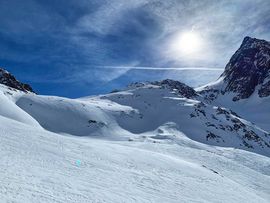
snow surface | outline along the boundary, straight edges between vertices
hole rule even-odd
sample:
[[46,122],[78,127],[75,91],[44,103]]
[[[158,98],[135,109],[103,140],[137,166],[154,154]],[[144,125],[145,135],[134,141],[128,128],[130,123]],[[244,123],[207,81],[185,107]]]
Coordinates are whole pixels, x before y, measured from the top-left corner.
[[254,123],[260,127],[265,130],[270,131],[270,97],[266,97],[262,98],[259,97],[256,91],[247,99],[243,99],[239,101],[235,102],[231,102],[232,95],[227,95],[221,96],[216,100],[213,103],[213,104],[226,107],[231,109],[238,113],[240,116]]
[[[224,142],[209,141],[205,140],[205,133],[210,127],[205,126],[205,122],[217,122],[225,125],[231,125],[232,114],[228,114],[229,120],[216,113],[216,107],[207,104],[202,110],[206,110],[206,116],[190,117],[200,103],[199,101],[178,96],[174,92],[154,86],[146,86],[117,93],[88,98],[74,99],[26,94],[0,85],[0,158],[0,197],[2,202],[263,202],[270,202],[270,167],[269,148],[263,147],[256,142],[251,141],[254,148],[250,149],[240,145],[242,141],[241,132],[213,131],[219,133]],[[262,137],[265,132],[249,122],[242,120],[248,128],[255,131]],[[210,119],[211,115],[217,115],[216,121]]]

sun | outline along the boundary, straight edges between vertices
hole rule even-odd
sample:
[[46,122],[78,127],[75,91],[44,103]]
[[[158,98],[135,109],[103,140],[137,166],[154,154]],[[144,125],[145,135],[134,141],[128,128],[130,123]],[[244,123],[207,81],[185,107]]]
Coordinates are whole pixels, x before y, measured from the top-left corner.
[[202,47],[202,40],[199,34],[195,32],[191,31],[189,32],[185,32],[178,34],[172,39],[171,44],[171,49],[173,52],[177,52],[179,54],[191,55],[196,53],[200,51]]
[[186,32],[181,35],[179,39],[179,45],[182,51],[186,53],[193,53],[199,50],[200,50],[201,46],[201,41],[199,35],[193,32]]

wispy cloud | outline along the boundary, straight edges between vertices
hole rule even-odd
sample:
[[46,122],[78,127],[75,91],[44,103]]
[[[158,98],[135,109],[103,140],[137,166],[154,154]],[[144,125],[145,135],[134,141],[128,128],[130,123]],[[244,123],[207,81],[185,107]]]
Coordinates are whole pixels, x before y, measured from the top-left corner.
[[[53,74],[38,76],[40,75],[35,75],[34,77],[27,75],[24,76],[24,79],[30,81],[38,83],[63,83],[61,84],[68,83],[84,83],[88,84],[101,83],[105,84],[117,79],[123,76],[132,72],[136,71],[136,73],[146,74],[147,76],[147,71],[150,71],[152,75],[158,72],[159,77],[158,75],[157,79],[172,78],[172,75],[168,74],[168,72],[174,72],[175,75],[180,75],[175,72],[183,72],[181,71],[192,72],[207,72],[205,73],[215,72],[220,73],[224,70],[221,68],[195,67],[149,67],[127,66],[92,66],[90,67],[84,67],[83,69],[75,68],[72,70],[63,71],[61,74]],[[164,78],[159,74],[164,75]],[[136,79],[141,80],[140,77]]]
[[218,68],[200,67],[201,66],[195,67],[149,67],[131,66],[98,66],[98,68],[103,69],[109,69],[116,70],[120,69],[135,70],[161,70],[165,71],[172,70],[179,71],[190,70],[213,71],[220,71],[224,68]]

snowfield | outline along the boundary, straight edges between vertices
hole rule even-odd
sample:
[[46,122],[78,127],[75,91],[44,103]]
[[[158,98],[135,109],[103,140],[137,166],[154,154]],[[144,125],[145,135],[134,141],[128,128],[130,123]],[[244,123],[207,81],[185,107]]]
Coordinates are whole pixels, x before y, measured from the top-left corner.
[[[122,92],[94,97],[74,99],[28,94],[0,85],[0,173],[0,202],[136,202],[256,202],[261,203],[270,201],[270,150],[267,146],[269,142],[269,132],[243,119],[238,118],[233,112],[210,105],[204,105],[198,100],[191,98],[187,99],[178,95],[172,90],[151,85],[130,89]],[[246,137],[248,132],[253,132],[250,137]]]

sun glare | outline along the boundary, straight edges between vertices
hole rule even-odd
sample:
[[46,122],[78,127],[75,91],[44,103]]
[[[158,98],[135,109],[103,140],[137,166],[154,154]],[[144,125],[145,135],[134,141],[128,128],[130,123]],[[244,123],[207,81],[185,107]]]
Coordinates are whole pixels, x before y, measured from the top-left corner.
[[202,41],[200,35],[194,32],[184,32],[186,33],[181,33],[176,36],[172,41],[171,44],[171,48],[173,52],[177,52],[178,54],[182,54],[191,55],[201,50],[202,45]]

